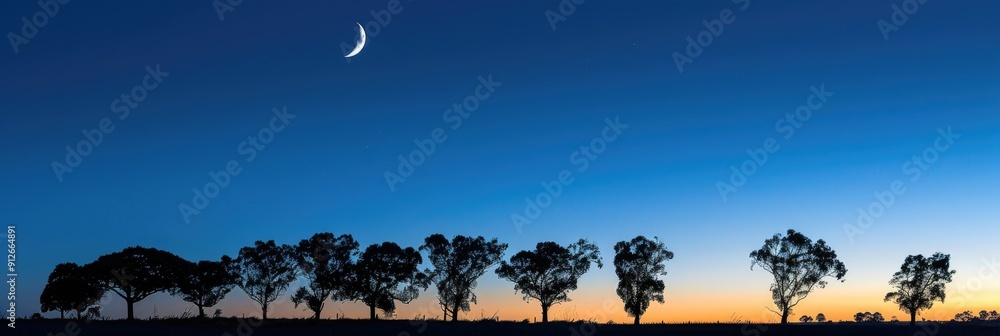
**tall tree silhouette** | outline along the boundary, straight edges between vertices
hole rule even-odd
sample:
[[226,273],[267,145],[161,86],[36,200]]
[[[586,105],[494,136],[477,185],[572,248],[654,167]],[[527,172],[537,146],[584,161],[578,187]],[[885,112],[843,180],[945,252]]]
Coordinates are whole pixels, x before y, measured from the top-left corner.
[[911,318],[910,324],[914,326],[916,316],[920,310],[930,309],[935,301],[945,302],[945,285],[951,281],[955,271],[950,270],[950,255],[935,252],[930,258],[926,258],[922,255],[910,255],[905,260],[899,271],[895,273],[889,283],[895,287],[895,291],[886,294],[884,301],[891,301],[897,304],[901,310],[909,313]]
[[114,293],[121,297],[127,303],[127,320],[134,320],[134,304],[155,293],[169,290],[175,287],[178,281],[179,273],[186,261],[171,253],[153,248],[147,248],[136,246],[126,248],[121,251],[102,256],[90,264],[84,266],[101,287]]
[[238,282],[238,276],[232,269],[233,260],[227,256],[223,256],[222,261],[209,261],[185,262],[176,287],[170,290],[172,295],[179,296],[182,300],[195,304],[198,308],[200,318],[206,318],[204,308],[215,306],[227,295]]
[[540,303],[542,310],[542,322],[548,322],[548,310],[552,305],[569,301],[568,292],[576,289],[579,278],[589,270],[592,262],[597,264],[599,268],[603,267],[598,247],[584,239],[565,247],[552,242],[541,242],[536,245],[536,249],[531,251],[521,251],[511,257],[510,262],[503,261],[495,273],[501,278],[515,283],[515,291],[519,291],[524,295],[523,300],[537,299]]
[[57,265],[49,277],[40,297],[41,312],[60,311],[60,318],[65,318],[65,311],[76,311],[79,319],[84,311],[98,302],[105,292],[92,278],[85,269],[74,263],[65,263]]
[[442,234],[433,234],[425,239],[425,243],[419,248],[429,252],[428,258],[433,266],[433,270],[427,269],[428,280],[436,285],[438,292],[438,298],[443,307],[446,318],[449,313],[453,321],[457,321],[458,311],[470,311],[470,302],[475,303],[476,297],[473,291],[477,285],[477,279],[486,273],[487,269],[501,262],[505,251],[508,245],[500,242],[495,238],[489,241],[481,236],[474,238],[459,235],[454,237],[450,242]]
[[751,268],[758,266],[773,275],[774,282],[771,286],[772,298],[778,310],[773,312],[780,315],[782,324],[787,324],[789,315],[794,307],[811,293],[816,288],[824,288],[827,283],[823,278],[832,277],[843,282],[847,270],[843,262],[839,261],[835,252],[822,239],[814,243],[806,236],[789,228],[785,236],[776,234],[765,242],[762,248],[749,254],[752,261]]
[[392,242],[385,242],[371,245],[362,252],[351,272],[351,280],[348,289],[348,296],[354,300],[364,302],[370,309],[370,319],[377,320],[376,309],[380,309],[387,314],[392,314],[396,309],[395,300],[405,304],[418,297],[420,290],[427,287],[426,275],[419,271],[419,264],[423,262],[420,253],[411,247],[403,248]]
[[306,307],[314,312],[314,319],[319,319],[326,299],[331,298],[337,301],[347,299],[346,292],[348,281],[349,269],[352,263],[352,257],[358,253],[358,244],[351,235],[342,235],[338,237],[331,233],[316,233],[311,238],[302,240],[295,248],[295,252],[297,265],[309,282],[308,286],[300,287],[294,294],[291,299],[296,307],[304,303]]
[[617,293],[624,303],[624,309],[629,315],[634,317],[634,324],[639,325],[641,317],[649,306],[650,301],[664,302],[663,294],[665,287],[664,282],[658,277],[667,274],[665,262],[672,259],[674,255],[656,236],[651,240],[642,236],[638,236],[629,241],[620,241],[615,246],[615,271],[619,279]]
[[261,306],[262,312],[262,319],[267,319],[268,306],[280,296],[290,285],[295,279],[297,273],[294,248],[286,244],[278,245],[272,240],[265,242],[257,240],[253,246],[240,248],[238,257],[233,264],[233,271],[239,276],[237,285],[253,300]]

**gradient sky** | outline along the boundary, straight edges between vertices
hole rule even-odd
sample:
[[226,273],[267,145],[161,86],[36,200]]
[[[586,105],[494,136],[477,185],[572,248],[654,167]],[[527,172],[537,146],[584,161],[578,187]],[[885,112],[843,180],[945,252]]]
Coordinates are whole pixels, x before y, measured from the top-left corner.
[[[857,311],[881,311],[886,317],[906,315],[883,300],[890,278],[908,254],[950,253],[957,274],[944,302],[924,315],[944,319],[961,310],[1000,309],[1000,268],[986,261],[998,259],[1000,164],[1000,33],[996,1],[927,1],[885,40],[876,21],[891,20],[893,1],[751,1],[745,11],[732,1],[586,1],[553,30],[544,12],[559,9],[558,1],[406,1],[351,62],[344,61],[341,44],[354,42],[357,22],[368,24],[387,1],[242,2],[220,20],[210,1],[108,1],[67,3],[28,43],[0,52],[2,117],[0,125],[0,220],[18,225],[19,316],[39,311],[38,297],[53,266],[63,262],[85,263],[133,244],[164,249],[190,260],[217,259],[261,239],[293,244],[317,232],[350,233],[364,246],[385,241],[416,247],[431,233],[493,236],[510,244],[507,256],[546,240],[567,244],[583,236],[598,242],[607,265],[584,275],[570,302],[555,306],[550,317],[629,321],[615,292],[613,243],[640,235],[660,237],[677,256],[667,266],[665,305],[653,304],[642,321],[772,320],[768,273],[750,269],[748,254],[770,236],[792,227],[815,239],[826,239],[849,269],[845,281],[814,292],[795,312],[847,320]],[[464,318],[497,315],[504,320],[539,317],[538,302],[526,302],[491,271],[479,281],[479,301]],[[186,224],[178,208],[233,159],[243,168],[210,204]],[[106,117],[116,128],[60,183],[51,166]],[[383,177],[436,128],[445,128],[448,138],[392,192]],[[575,178],[541,215],[518,232],[510,219],[564,169]],[[725,9],[734,11],[735,20],[680,73],[671,58]],[[780,146],[737,192],[722,198],[716,186],[771,137]],[[850,239],[843,228],[897,179],[907,190],[862,234]],[[275,106],[297,115],[250,163],[238,150],[239,143],[269,124]],[[455,130],[441,115],[476,91],[479,76],[490,76],[502,84]],[[141,83],[149,65],[170,73],[123,121],[112,102]],[[814,85],[835,93],[789,139],[774,126],[808,100]],[[606,117],[630,125],[582,172],[572,154],[602,135]],[[939,128],[961,135],[914,181],[905,163],[934,145]],[[136,304],[137,317],[177,315],[194,306],[162,293]],[[21,32],[21,18],[41,10],[33,0],[0,3],[0,22],[6,31]],[[440,315],[432,290],[396,312],[403,318]],[[259,314],[259,309],[237,288],[219,306],[225,315]],[[329,302],[323,316],[367,317],[361,304]],[[305,317],[311,313],[293,307],[287,295],[274,304],[274,316]],[[124,317],[125,301],[113,296],[104,306],[106,316]]]

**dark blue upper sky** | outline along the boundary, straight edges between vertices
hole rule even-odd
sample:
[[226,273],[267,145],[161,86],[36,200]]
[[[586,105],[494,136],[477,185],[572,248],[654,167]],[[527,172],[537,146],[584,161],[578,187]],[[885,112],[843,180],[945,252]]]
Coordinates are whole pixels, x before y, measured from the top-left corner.
[[[387,2],[367,1],[244,1],[220,19],[210,1],[74,1],[63,5],[27,44],[1,48],[0,220],[18,225],[24,314],[37,311],[37,297],[50,270],[59,262],[83,263],[130,245],[157,246],[192,260],[216,259],[262,238],[290,244],[319,232],[352,233],[364,245],[389,240],[416,247],[430,233],[495,236],[511,244],[511,254],[545,239],[565,243],[583,236],[597,240],[608,258],[614,242],[640,234],[660,237],[677,252],[677,268],[691,265],[688,272],[747,272],[746,254],[771,234],[793,227],[828,241],[844,255],[884,254],[889,272],[908,254],[953,251],[959,264],[974,264],[995,245],[1000,162],[1000,28],[995,1],[927,1],[885,40],[876,22],[891,19],[893,1],[751,1],[744,11],[739,1],[585,1],[552,30],[544,12],[559,9],[558,1],[402,1],[402,10],[376,32],[370,29],[364,51],[347,63],[340,44],[355,42],[357,23],[368,24]],[[849,239],[842,226],[898,178],[909,188],[864,235]],[[437,128],[445,129],[447,139],[392,192],[383,177]],[[234,159],[242,171],[187,224],[178,208]],[[520,233],[510,219],[565,169],[575,180]],[[716,186],[770,137],[781,147],[724,201]],[[115,127],[80,165],[58,179],[52,162],[65,162],[66,146],[75,146],[106,117]],[[728,8],[736,18],[679,73],[672,56]],[[457,129],[441,118],[445,111],[476,92],[482,75],[501,83]],[[775,124],[801,105],[821,86],[834,93],[788,140]],[[239,144],[269,125],[274,107],[296,115],[249,163]],[[904,163],[933,146],[939,130],[950,128],[961,137],[913,181]],[[581,171],[572,153],[601,135],[608,117],[630,125]],[[168,75],[122,120],[112,106],[157,66]],[[5,1],[0,7],[0,28],[21,34],[21,18],[41,10],[35,1]],[[485,286],[506,292],[511,285],[491,280]],[[878,285],[889,279],[874,271]],[[597,277],[614,277],[606,268]],[[721,263],[716,269],[697,265]]]

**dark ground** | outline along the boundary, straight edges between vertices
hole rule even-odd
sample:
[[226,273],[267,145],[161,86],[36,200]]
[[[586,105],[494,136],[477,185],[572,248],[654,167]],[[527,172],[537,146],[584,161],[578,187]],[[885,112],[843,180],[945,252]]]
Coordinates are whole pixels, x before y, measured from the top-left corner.
[[457,322],[388,320],[382,321],[348,320],[270,320],[262,325],[255,320],[227,319],[206,320],[100,321],[46,320],[18,320],[13,333],[4,330],[3,335],[60,336],[140,336],[148,335],[193,336],[207,335],[214,336],[278,336],[349,335],[422,336],[447,335],[556,335],[579,336],[608,335],[720,335],[765,336],[800,335],[819,336],[827,335],[928,336],[951,335],[965,336],[992,335],[1000,336],[1000,323],[923,323],[911,328],[907,323],[886,323],[868,324],[846,323],[819,323],[780,325],[714,324],[669,324],[627,325],[589,324],[581,322],[554,322],[547,324],[534,324],[514,322]]

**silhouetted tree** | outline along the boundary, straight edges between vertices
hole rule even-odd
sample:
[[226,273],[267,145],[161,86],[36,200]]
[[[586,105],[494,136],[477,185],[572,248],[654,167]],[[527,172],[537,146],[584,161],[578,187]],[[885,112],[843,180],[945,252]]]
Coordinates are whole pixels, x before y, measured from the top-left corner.
[[884,322],[885,320],[883,316],[880,312],[870,313],[872,312],[865,312],[863,313],[859,312],[855,314],[854,318],[856,322]]
[[40,296],[41,312],[60,311],[60,318],[65,318],[65,311],[77,311],[77,318],[81,318],[81,313],[98,302],[105,292],[83,268],[74,263],[64,263],[56,265],[48,280]]
[[121,297],[127,303],[127,320],[134,320],[134,304],[155,293],[169,290],[175,287],[178,282],[180,271],[186,261],[171,253],[153,248],[147,248],[136,246],[126,248],[121,251],[102,256],[90,264],[84,266],[101,287],[114,293]]
[[576,289],[579,278],[588,271],[592,262],[596,263],[599,268],[603,267],[598,247],[584,239],[580,239],[577,243],[571,244],[567,247],[563,247],[553,242],[539,242],[534,251],[521,251],[512,257],[509,263],[503,261],[495,273],[501,278],[515,283],[515,291],[519,291],[524,295],[523,300],[537,299],[540,303],[542,310],[542,322],[548,322],[548,311],[551,306],[558,303],[571,301],[568,297],[568,292]]
[[950,255],[936,253],[928,259],[921,255],[911,255],[906,258],[900,270],[894,274],[889,283],[897,289],[893,292],[887,293],[884,300],[894,302],[904,311],[909,313],[911,318],[910,324],[915,325],[916,316],[920,310],[930,309],[935,301],[939,300],[944,303],[945,297],[945,284],[951,282],[955,271],[950,270]]
[[297,306],[304,303],[306,307],[314,312],[314,319],[319,319],[326,299],[331,298],[336,301],[347,299],[346,293],[349,277],[349,270],[352,263],[352,257],[358,253],[358,244],[351,235],[344,234],[338,237],[331,233],[316,233],[311,238],[302,240],[296,247],[295,253],[298,266],[309,282],[308,287],[300,287],[291,298],[296,308]]
[[969,322],[977,320],[977,318],[972,312],[967,310],[962,312],[955,315],[954,321],[961,322]]
[[783,236],[777,234],[766,241],[761,249],[751,252],[750,257],[752,261],[751,269],[755,266],[759,266],[773,275],[774,281],[771,286],[772,298],[779,311],[772,311],[780,315],[782,324],[787,324],[788,317],[794,307],[805,298],[816,288],[824,288],[827,283],[823,278],[830,277],[843,281],[847,270],[843,263],[837,259],[836,252],[821,239],[814,243],[806,236],[789,228],[787,235]]
[[88,308],[87,307],[86,319],[91,320],[101,318],[101,306],[92,306]]
[[663,304],[665,284],[659,277],[667,274],[665,262],[675,257],[656,236],[651,240],[642,236],[638,236],[629,241],[620,241],[615,246],[615,256],[614,261],[615,271],[619,279],[617,293],[624,303],[624,308],[628,315],[634,317],[634,324],[639,325],[641,317],[649,306],[651,300]]
[[222,261],[211,261],[185,262],[176,287],[170,290],[172,295],[178,296],[183,300],[198,306],[199,318],[206,318],[204,308],[215,306],[227,295],[238,282],[238,276],[232,269],[233,260],[227,256],[223,256]]
[[272,240],[265,242],[257,240],[253,246],[240,248],[238,257],[233,264],[233,271],[239,276],[237,284],[249,297],[261,306],[262,312],[262,319],[267,319],[267,313],[269,304],[277,299],[289,286],[295,279],[297,273],[294,248],[286,244],[278,245]]
[[814,321],[813,320],[813,318],[811,316],[807,315],[804,315],[799,318],[800,322],[806,323]]
[[361,301],[370,308],[370,319],[377,320],[376,309],[380,309],[390,316],[396,309],[395,300],[405,304],[418,297],[420,290],[427,287],[426,275],[419,271],[419,266],[422,262],[422,258],[419,252],[411,247],[403,248],[392,242],[384,242],[380,244],[374,244],[365,249],[361,254],[352,270],[351,281],[348,287],[348,296],[356,301]]
[[818,313],[816,317],[816,321],[821,323],[827,321],[827,319],[823,313]]
[[438,301],[442,303],[446,320],[449,313],[453,321],[457,321],[459,311],[470,311],[470,303],[476,303],[476,296],[473,291],[477,285],[477,279],[486,273],[487,269],[501,262],[508,245],[500,242],[495,238],[489,241],[481,236],[475,238],[458,235],[450,241],[441,234],[434,234],[426,238],[420,249],[428,251],[428,258],[434,268],[426,270],[428,280],[436,285],[438,292]]

